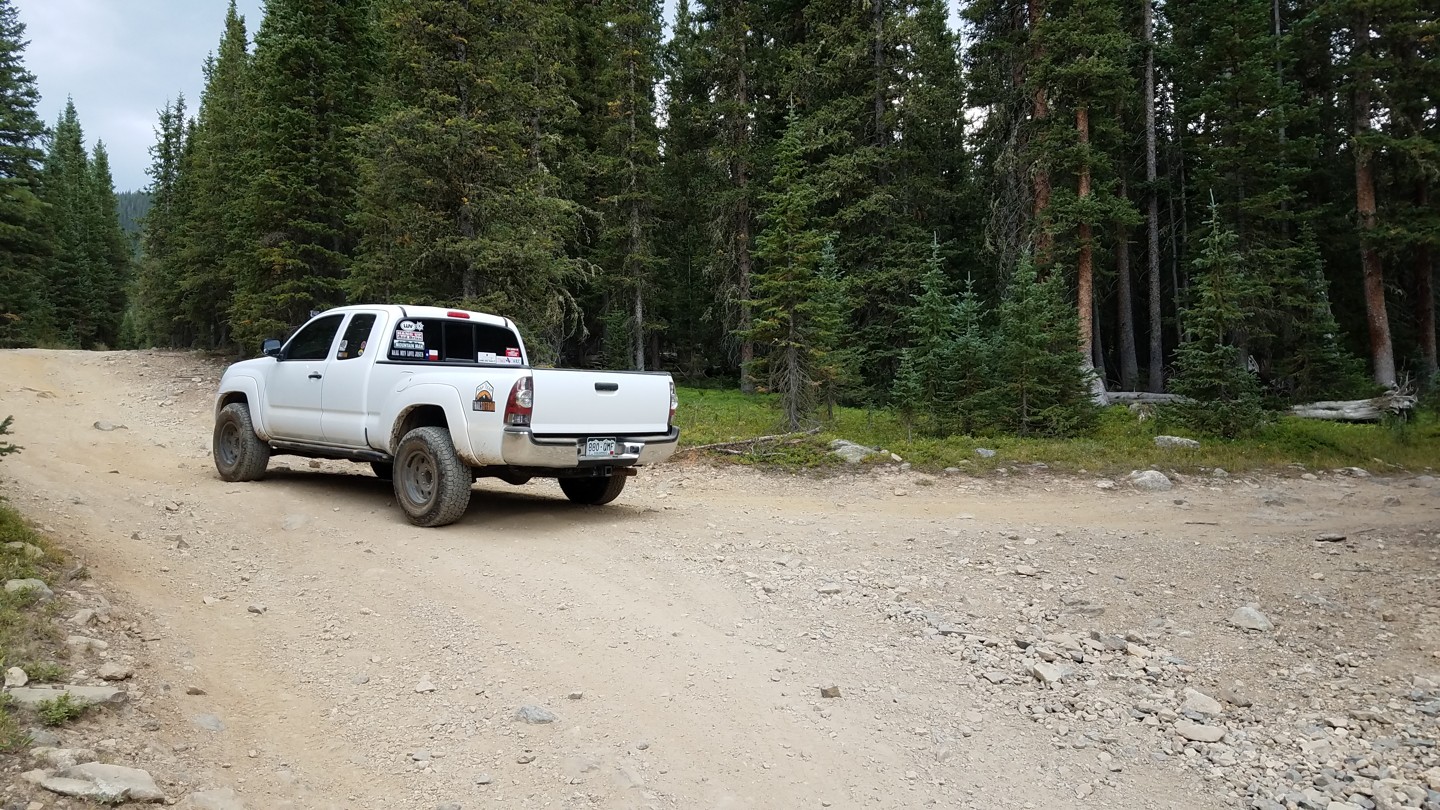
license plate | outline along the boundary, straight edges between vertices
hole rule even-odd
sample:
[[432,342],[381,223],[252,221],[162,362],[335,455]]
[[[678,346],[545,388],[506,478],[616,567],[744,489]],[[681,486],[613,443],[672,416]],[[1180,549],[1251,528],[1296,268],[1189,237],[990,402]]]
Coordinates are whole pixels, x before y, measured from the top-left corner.
[[585,443],[584,452],[584,457],[610,457],[615,454],[616,446],[616,439],[587,439]]

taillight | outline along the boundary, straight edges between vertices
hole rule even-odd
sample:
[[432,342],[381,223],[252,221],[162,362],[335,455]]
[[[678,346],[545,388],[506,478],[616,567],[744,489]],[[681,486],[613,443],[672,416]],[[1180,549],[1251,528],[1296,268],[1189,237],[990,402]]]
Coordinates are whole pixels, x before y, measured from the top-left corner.
[[678,398],[674,379],[670,379],[670,404],[668,425],[673,427],[674,418],[678,405]]
[[533,384],[531,376],[525,376],[518,379],[512,388],[509,395],[504,415],[504,424],[512,426],[530,426],[533,406]]

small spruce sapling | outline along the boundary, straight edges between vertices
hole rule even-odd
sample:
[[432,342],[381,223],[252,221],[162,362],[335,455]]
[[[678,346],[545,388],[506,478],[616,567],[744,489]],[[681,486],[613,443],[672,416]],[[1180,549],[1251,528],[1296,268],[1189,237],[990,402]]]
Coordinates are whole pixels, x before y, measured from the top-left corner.
[[1182,316],[1187,339],[1176,351],[1177,374],[1171,389],[1189,401],[1174,406],[1181,422],[1197,430],[1226,438],[1249,434],[1266,421],[1257,377],[1248,369],[1232,337],[1246,328],[1247,302],[1255,299],[1259,287],[1246,271],[1235,233],[1222,225],[1217,205],[1212,202],[1201,252],[1192,263],[1191,299]]
[[1041,280],[1029,255],[1021,259],[998,310],[999,325],[994,354],[996,428],[1021,435],[1071,436],[1091,426],[1097,411],[1090,393],[1090,373],[1083,367],[1076,311],[1066,300],[1063,277],[1056,272]]

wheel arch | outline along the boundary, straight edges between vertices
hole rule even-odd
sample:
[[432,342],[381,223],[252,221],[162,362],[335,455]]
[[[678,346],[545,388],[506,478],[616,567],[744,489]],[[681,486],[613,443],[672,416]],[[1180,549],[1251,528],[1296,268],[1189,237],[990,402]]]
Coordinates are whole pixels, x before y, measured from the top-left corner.
[[467,422],[461,409],[459,394],[453,387],[432,385],[415,387],[406,390],[408,401],[399,404],[395,417],[390,421],[391,429],[385,450],[393,455],[398,449],[401,439],[410,431],[418,427],[427,426],[443,428],[448,431],[457,454],[463,462],[472,467],[479,466],[475,458],[470,441]]
[[216,398],[214,411],[217,418],[221,410],[231,404],[242,404],[246,406],[257,436],[268,441],[271,437],[260,406],[260,398],[258,382],[251,376],[232,376],[222,381],[222,386]]

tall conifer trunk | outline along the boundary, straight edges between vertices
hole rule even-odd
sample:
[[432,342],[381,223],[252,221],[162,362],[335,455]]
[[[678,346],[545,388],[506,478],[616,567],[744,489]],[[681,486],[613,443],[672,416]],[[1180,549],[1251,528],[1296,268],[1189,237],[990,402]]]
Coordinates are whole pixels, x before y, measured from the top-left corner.
[[[1433,283],[1434,268],[1432,251],[1429,243],[1423,241],[1415,247],[1414,264],[1414,292],[1417,326],[1426,383],[1433,384],[1440,378],[1440,369],[1437,365],[1437,339],[1435,315],[1435,297]],[[1424,211],[1429,207],[1428,188],[1424,179],[1417,183],[1415,197],[1417,210]]]
[[[1118,342],[1121,388],[1127,391],[1135,391],[1138,384],[1138,372],[1130,258],[1129,229],[1124,223],[1116,225],[1115,259],[1117,283]],[[1122,197],[1125,192],[1122,183]]]
[[[1089,222],[1082,220],[1078,226],[1078,246],[1077,275],[1079,331],[1082,353],[1088,366],[1093,367],[1094,340],[1093,261],[1092,227]],[[1091,194],[1091,177],[1090,158],[1087,151],[1083,156],[1078,183],[1078,196],[1082,206]],[[1082,106],[1076,109],[1076,126],[1078,138],[1083,151],[1088,149],[1090,129],[1089,124],[1088,107]]]
[[[745,330],[751,327],[752,314],[750,305],[752,268],[749,187],[748,145],[749,139],[749,98],[746,31],[742,30],[739,35],[736,86],[736,107],[741,112],[733,123],[737,158],[734,173],[738,194],[737,227],[735,241],[738,293],[740,301],[740,322]],[[748,394],[755,392],[756,386],[751,374],[754,358],[754,341],[748,337],[742,337],[740,347],[741,391]]]
[[[1033,190],[1033,226],[1035,230],[1035,250],[1037,266],[1043,269],[1049,264],[1053,243],[1053,236],[1050,232],[1048,211],[1052,193],[1052,186],[1046,159],[1041,157],[1031,166]],[[1037,41],[1037,32],[1045,17],[1045,0],[1028,0],[1028,11],[1031,41],[1031,65],[1039,64],[1044,59],[1044,49]],[[1043,83],[1036,81],[1033,88],[1032,105],[1032,124],[1037,128],[1049,116],[1049,108],[1047,90]]]
[[1147,272],[1149,292],[1149,333],[1148,390],[1158,394],[1164,390],[1164,357],[1162,319],[1159,218],[1159,206],[1157,182],[1157,143],[1155,103],[1154,26],[1152,0],[1142,0],[1146,51],[1144,89],[1145,122],[1146,178]]
[[1396,383],[1396,372],[1385,298],[1383,266],[1381,257],[1374,242],[1377,225],[1377,207],[1373,163],[1373,150],[1366,140],[1371,128],[1372,76],[1364,61],[1368,57],[1370,36],[1368,16],[1361,11],[1352,18],[1353,49],[1352,60],[1354,74],[1352,146],[1356,188],[1356,208],[1360,230],[1365,300],[1375,383],[1392,388]]

